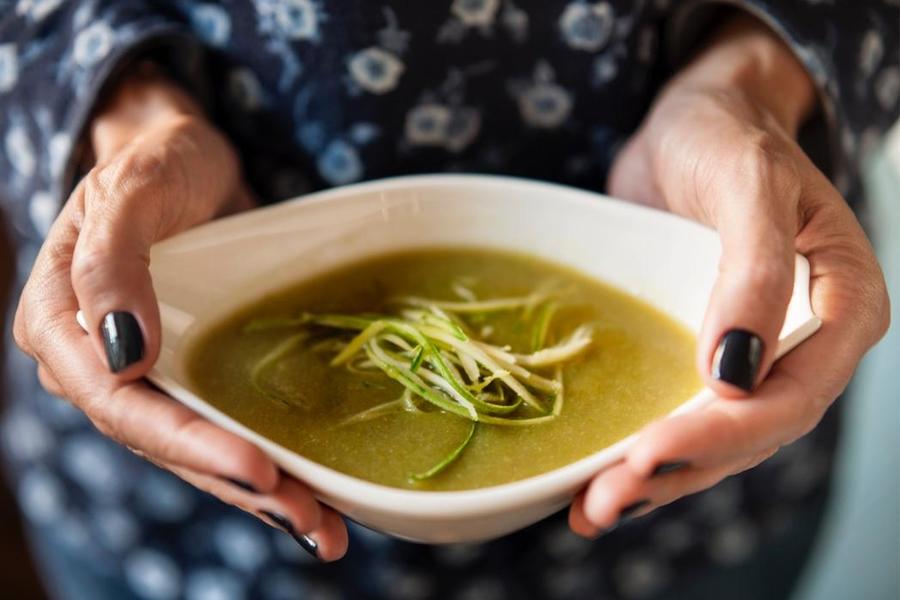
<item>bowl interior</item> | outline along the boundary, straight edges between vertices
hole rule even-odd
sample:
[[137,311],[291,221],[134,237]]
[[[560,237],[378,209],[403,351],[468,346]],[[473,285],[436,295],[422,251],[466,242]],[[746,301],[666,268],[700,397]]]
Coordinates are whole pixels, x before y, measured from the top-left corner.
[[[363,257],[412,248],[468,246],[516,250],[576,268],[648,302],[697,333],[716,274],[720,249],[716,234],[703,226],[671,215],[570,188],[515,179],[479,176],[416,176],[373,182],[329,191],[210,223],[156,245],[151,254],[151,269],[163,322],[163,349],[150,377],[166,391],[217,423],[257,443],[289,471],[307,481],[325,501],[378,528],[378,515],[401,515],[414,521],[442,518],[451,513],[461,518],[542,502],[543,510],[535,511],[534,521],[561,505],[591,474],[622,457],[628,439],[571,465],[537,477],[492,488],[460,492],[420,492],[387,488],[349,477],[295,455],[232,420],[193,394],[184,370],[183,353],[197,335],[240,306],[293,283]],[[780,339],[779,356],[814,332],[819,323],[809,307],[808,266],[803,257],[797,257],[794,293]],[[685,403],[679,410],[695,409],[710,399],[708,390]]]

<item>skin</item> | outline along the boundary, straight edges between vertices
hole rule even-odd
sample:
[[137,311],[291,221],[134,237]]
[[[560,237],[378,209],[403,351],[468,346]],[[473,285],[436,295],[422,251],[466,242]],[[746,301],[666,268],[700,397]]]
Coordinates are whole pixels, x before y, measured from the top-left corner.
[[[715,485],[724,478],[753,467],[815,427],[846,386],[864,353],[882,337],[889,326],[889,303],[883,275],[864,232],[842,197],[796,143],[797,130],[815,108],[815,90],[808,76],[787,47],[761,23],[745,16],[732,19],[660,93],[643,124],[616,159],[609,179],[610,194],[671,211],[709,225],[719,231],[723,252],[718,275],[699,338],[697,368],[720,398],[706,410],[647,425],[623,462],[596,476],[576,498],[570,510],[570,525],[576,533],[592,538],[616,523],[623,508],[644,499],[650,502],[638,515]],[[753,331],[764,340],[765,353],[755,389],[749,393],[709,376],[713,354],[724,332],[737,328]],[[811,307],[823,321],[820,331],[773,366],[773,355],[793,285],[794,251],[806,256],[811,264]],[[658,465],[685,461],[689,466],[664,475],[652,476]]]
[[[645,498],[651,502],[641,513],[703,489],[761,462],[782,446],[810,431],[844,388],[863,354],[883,335],[888,325],[888,301],[883,277],[867,239],[846,203],[795,143],[796,131],[815,106],[815,91],[803,69],[787,48],[759,22],[741,16],[731,20],[661,92],[642,126],[619,155],[610,176],[609,191],[613,195],[663,208],[708,224],[720,232],[724,253],[700,338],[697,367],[720,398],[707,410],[648,425],[624,461],[596,476],[572,504],[569,523],[575,532],[592,537],[616,522],[622,508]],[[89,172],[74,191],[48,235],[20,301],[13,330],[18,345],[37,360],[43,386],[82,409],[100,431],[199,488],[254,514],[263,509],[286,516],[296,529],[316,539],[322,560],[336,560],[345,554],[348,536],[340,515],[315,501],[306,485],[280,472],[274,463],[253,445],[215,426],[141,380],[159,355],[159,316],[147,268],[150,244],[204,221],[253,206],[233,148],[186,95],[157,74],[142,69],[121,82],[95,116],[88,135],[93,154]],[[809,257],[812,270],[812,304],[824,324],[817,334],[773,366],[772,355],[791,290],[795,250]],[[758,385],[751,394],[709,377],[712,355],[724,331],[747,328],[764,339],[766,350]],[[145,358],[116,375],[109,372],[99,331],[102,318],[111,310],[131,311],[139,321],[145,340]],[[688,460],[688,467],[662,476],[651,476],[658,464]],[[79,306],[84,310],[91,334],[83,333],[74,320]],[[222,478],[234,478],[251,484],[259,493],[244,491]]]

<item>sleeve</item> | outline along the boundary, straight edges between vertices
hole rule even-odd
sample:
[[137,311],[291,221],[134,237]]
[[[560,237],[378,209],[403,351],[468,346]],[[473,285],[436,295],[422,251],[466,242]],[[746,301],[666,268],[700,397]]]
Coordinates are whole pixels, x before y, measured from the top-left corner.
[[135,60],[150,58],[161,61],[177,79],[189,80],[192,87],[198,88],[197,68],[202,46],[193,39],[189,25],[166,3],[149,0],[21,0],[5,3],[0,0],[0,196],[0,204],[12,226],[20,235],[44,235],[76,180],[83,134],[98,96]]
[[691,0],[677,4],[671,11],[667,36],[671,57],[683,56],[685,50],[715,19],[715,15],[725,7],[745,10],[760,19],[780,35],[807,69],[816,85],[820,101],[820,113],[804,131],[801,140],[826,140],[826,156],[818,156],[812,143],[804,144],[813,158],[845,195],[855,185],[861,161],[900,115],[900,4],[892,0],[862,0],[855,2],[819,2],[792,0]]

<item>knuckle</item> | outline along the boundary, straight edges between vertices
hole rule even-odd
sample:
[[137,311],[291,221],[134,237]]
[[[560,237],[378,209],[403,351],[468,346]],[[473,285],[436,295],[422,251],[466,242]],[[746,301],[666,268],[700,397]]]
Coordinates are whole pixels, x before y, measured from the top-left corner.
[[97,242],[79,250],[72,259],[71,275],[74,286],[83,285],[105,269],[110,261],[110,255],[107,249]]
[[755,127],[745,131],[743,141],[735,146],[737,152],[734,162],[739,180],[753,192],[752,197],[759,201],[766,201],[776,198],[781,206],[795,205],[801,190],[801,179],[798,165],[793,158],[789,147],[781,137],[769,131]]
[[185,443],[190,441],[197,427],[201,422],[195,418],[188,416],[174,424],[164,435],[160,436],[158,443],[152,448],[148,448],[148,451],[158,458],[170,462],[174,462],[178,463],[183,461],[186,446]]
[[758,260],[741,265],[741,275],[753,289],[762,291],[772,290],[779,294],[783,294],[785,290],[791,288],[793,273],[779,261],[771,260]]
[[45,261],[41,268],[41,272],[54,272],[71,262],[74,254],[74,247],[68,240],[59,240],[55,238],[49,238],[44,243],[42,260]]
[[84,185],[84,212],[94,220],[98,219],[102,222],[123,209],[127,209],[133,204],[139,202],[143,213],[159,202],[164,193],[140,193],[144,191],[164,192],[171,178],[167,170],[167,160],[165,152],[158,147],[141,146],[130,147],[105,164],[96,166],[86,175]]
[[49,365],[53,362],[47,353],[47,349],[54,346],[60,338],[59,331],[60,325],[58,320],[49,320],[42,322],[30,322],[26,328],[25,336],[30,344],[33,354],[32,354],[38,362]]
[[110,402],[115,402],[115,393],[104,399],[97,399],[81,402],[81,407],[96,429],[103,435],[122,445],[130,446],[130,440],[127,440],[123,434],[121,425],[117,419],[108,411],[102,409],[101,403],[105,401]]

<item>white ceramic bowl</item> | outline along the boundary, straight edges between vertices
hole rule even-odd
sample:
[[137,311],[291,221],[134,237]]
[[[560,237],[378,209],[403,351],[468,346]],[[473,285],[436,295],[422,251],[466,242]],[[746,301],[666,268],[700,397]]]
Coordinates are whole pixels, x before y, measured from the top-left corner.
[[[184,349],[195,335],[241,305],[287,285],[359,258],[395,250],[427,246],[480,246],[523,251],[573,267],[612,284],[652,304],[697,333],[717,270],[720,249],[716,233],[691,221],[596,194],[555,185],[508,178],[461,175],[439,175],[396,178],[340,188],[209,223],[154,246],[151,255],[151,270],[163,320],[162,353],[149,378],[161,388],[215,423],[257,444],[288,472],[310,485],[322,501],[364,525],[402,538],[431,543],[470,542],[494,538],[532,524],[567,505],[575,494],[593,475],[622,459],[634,435],[572,464],[532,478],[489,488],[454,492],[411,491],[386,487],[349,476],[301,457],[236,422],[193,393],[183,367]],[[811,334],[820,326],[808,303],[808,262],[798,255],[794,291],[777,351],[779,357]],[[676,412],[700,409],[712,399],[706,389],[684,403]]]

